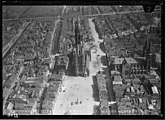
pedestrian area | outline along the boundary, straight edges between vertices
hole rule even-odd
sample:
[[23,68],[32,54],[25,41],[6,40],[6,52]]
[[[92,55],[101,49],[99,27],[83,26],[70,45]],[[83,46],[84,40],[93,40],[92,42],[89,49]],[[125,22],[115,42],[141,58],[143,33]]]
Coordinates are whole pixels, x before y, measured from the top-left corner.
[[85,77],[75,77],[65,76],[65,81],[64,79],[63,85],[65,88],[60,93],[55,104],[53,112],[54,115],[62,115],[66,114],[75,115],[92,115],[93,113],[93,107],[96,103],[93,98],[93,93],[92,86],[91,86],[93,83],[92,78],[88,77],[84,78]]

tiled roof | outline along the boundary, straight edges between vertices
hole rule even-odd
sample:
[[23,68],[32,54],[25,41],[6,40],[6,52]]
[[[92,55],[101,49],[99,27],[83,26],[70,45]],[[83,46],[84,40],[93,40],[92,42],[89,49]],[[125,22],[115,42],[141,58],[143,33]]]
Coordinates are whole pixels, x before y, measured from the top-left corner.
[[103,78],[97,78],[98,85],[99,84],[105,84],[106,82],[107,81]]
[[106,90],[106,84],[101,84],[97,87],[99,87],[99,90]]
[[99,91],[99,96],[100,100],[103,99],[108,99],[108,94],[106,90],[103,90]]
[[113,89],[114,87],[114,91],[124,91],[126,89],[127,85],[123,84],[121,85],[114,85]]
[[114,89],[116,97],[122,97],[124,92],[126,88],[126,85],[122,84],[123,85],[114,85]]
[[114,76],[113,79],[113,84],[122,84],[122,80],[121,76]]
[[98,74],[96,75],[97,79],[97,83],[100,85],[101,84],[106,84],[106,81],[102,75],[103,74]]
[[101,108],[103,106],[107,107],[108,105],[108,100],[106,99],[102,99],[100,102]]
[[114,81],[122,81],[122,80],[121,76],[114,76]]

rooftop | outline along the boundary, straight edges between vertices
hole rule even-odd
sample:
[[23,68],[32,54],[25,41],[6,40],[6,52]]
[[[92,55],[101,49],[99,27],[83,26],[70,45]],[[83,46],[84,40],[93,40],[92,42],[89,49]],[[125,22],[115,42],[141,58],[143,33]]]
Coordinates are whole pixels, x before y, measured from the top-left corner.
[[113,64],[122,64],[124,59],[125,58],[115,58]]
[[134,59],[132,58],[114,58],[113,64],[122,64],[125,59],[128,64],[134,64],[138,62]]
[[126,60],[128,64],[134,64],[138,62],[134,59],[132,58],[131,58],[125,58],[125,60]]
[[114,81],[122,81],[122,80],[121,76],[114,76]]

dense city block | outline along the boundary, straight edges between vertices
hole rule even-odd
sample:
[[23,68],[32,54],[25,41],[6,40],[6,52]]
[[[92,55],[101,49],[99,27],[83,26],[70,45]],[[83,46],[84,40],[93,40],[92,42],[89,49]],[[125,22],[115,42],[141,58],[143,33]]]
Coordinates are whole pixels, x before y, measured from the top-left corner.
[[115,5],[109,6],[80,6],[3,6],[2,16],[3,20],[2,27],[2,36],[3,40],[2,45],[2,54],[3,64],[2,68],[3,100],[3,115],[9,115],[13,114],[22,115],[161,115],[161,65],[161,7],[157,5],[152,13],[145,13],[142,6]]

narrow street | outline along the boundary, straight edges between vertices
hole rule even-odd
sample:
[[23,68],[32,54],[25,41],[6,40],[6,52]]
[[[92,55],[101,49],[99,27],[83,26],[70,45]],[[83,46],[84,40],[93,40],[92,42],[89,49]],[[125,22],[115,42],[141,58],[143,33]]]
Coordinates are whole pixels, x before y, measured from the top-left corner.
[[53,45],[53,39],[55,35],[55,32],[58,22],[61,20],[57,19],[54,24],[55,24],[54,27],[53,32],[52,30],[51,41],[49,52],[49,56],[53,55],[52,54],[52,50],[54,46],[53,47],[54,43]]

